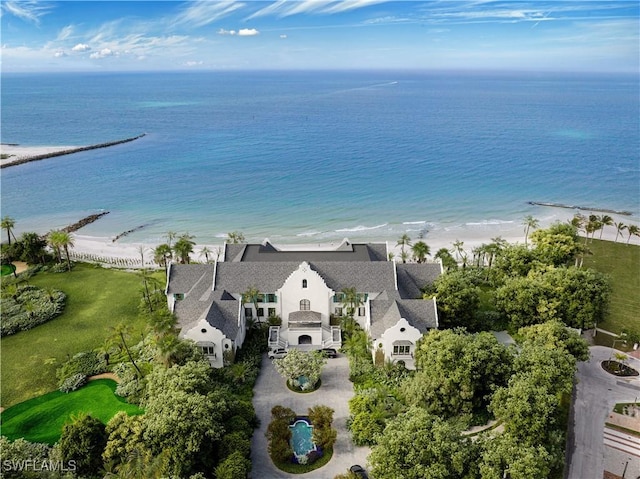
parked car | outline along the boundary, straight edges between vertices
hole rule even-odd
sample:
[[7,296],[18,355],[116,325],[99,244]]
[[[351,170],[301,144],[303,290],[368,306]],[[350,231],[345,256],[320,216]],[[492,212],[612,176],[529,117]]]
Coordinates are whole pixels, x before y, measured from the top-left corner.
[[274,349],[269,351],[267,356],[271,359],[279,359],[283,358],[287,355],[288,351],[286,349],[282,348],[277,348],[279,349]]
[[363,479],[369,479],[369,477],[363,467],[359,465],[352,465],[349,469],[351,473],[355,474],[358,478]]
[[321,351],[326,357],[331,358],[335,358],[337,357],[337,353],[336,349],[330,348],[325,348],[321,349]]

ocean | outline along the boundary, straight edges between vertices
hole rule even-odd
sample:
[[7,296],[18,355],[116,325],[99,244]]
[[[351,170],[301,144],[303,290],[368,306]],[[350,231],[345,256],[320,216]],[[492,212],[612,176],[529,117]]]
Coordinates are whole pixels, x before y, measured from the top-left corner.
[[230,231],[242,231],[250,242],[269,238],[275,243],[390,240],[394,242],[403,232],[426,239],[444,235],[454,239],[489,228],[497,234],[522,231],[522,219],[529,213],[545,222],[562,217],[563,211],[527,204],[530,200],[633,212],[630,222],[640,219],[640,114],[638,77],[629,75],[375,71],[341,72],[277,72],[1,74],[1,142],[28,145],[92,145],[147,133],[136,142],[5,168],[1,175],[1,212],[16,219],[16,231],[44,232],[70,224],[89,214],[105,210],[111,213],[79,231],[84,235],[111,237],[136,228],[120,242],[160,242],[167,231],[190,232],[201,245],[218,242]]

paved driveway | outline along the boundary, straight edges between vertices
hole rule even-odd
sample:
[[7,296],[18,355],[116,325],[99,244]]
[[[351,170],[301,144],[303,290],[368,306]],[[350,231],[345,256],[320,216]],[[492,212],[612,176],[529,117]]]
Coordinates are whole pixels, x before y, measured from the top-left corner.
[[[569,465],[567,479],[602,479],[605,464],[604,423],[616,403],[623,402],[634,402],[640,395],[640,379],[622,380],[605,372],[600,365],[601,361],[610,359],[611,349],[607,347],[594,346],[590,348],[591,356],[590,361],[578,363],[577,381],[571,419],[573,430],[573,436],[568,447],[567,456]],[[640,474],[639,464],[630,464],[626,471],[625,478],[635,478]],[[640,370],[640,360],[630,359],[628,364]],[[621,474],[622,470],[616,472]]]
[[[253,403],[260,422],[260,428],[255,430],[252,441],[252,450],[251,454],[253,479],[262,479],[302,477],[306,478],[333,479],[337,474],[345,473],[352,464],[360,464],[366,467],[366,459],[370,452],[370,448],[353,446],[346,426],[346,422],[349,415],[348,400],[354,395],[352,384],[348,378],[349,370],[348,359],[342,355],[334,359],[328,359],[321,377],[322,385],[318,390],[311,393],[301,394],[290,391],[265,354],[262,360],[262,368],[254,389]],[[334,409],[334,427],[338,432],[333,456],[329,463],[321,468],[306,474],[291,474],[281,471],[273,465],[268,453],[265,434],[271,419],[271,407],[278,405],[290,408],[298,414],[305,415],[309,407],[317,405],[326,405]]]

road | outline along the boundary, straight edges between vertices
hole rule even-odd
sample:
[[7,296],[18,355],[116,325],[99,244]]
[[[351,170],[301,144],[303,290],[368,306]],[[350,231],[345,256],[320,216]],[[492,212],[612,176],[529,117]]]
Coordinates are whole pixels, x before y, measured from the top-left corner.
[[[566,479],[602,479],[605,465],[604,422],[616,403],[625,402],[633,402],[640,398],[640,379],[622,380],[604,371],[601,366],[601,361],[610,359],[611,348],[600,346],[590,347],[591,357],[588,362],[579,363],[576,378],[577,382],[574,393],[574,401],[570,421],[574,428],[567,453],[569,468]],[[640,474],[640,461],[635,461],[626,468],[625,479],[636,479]],[[628,364],[636,369],[640,370],[640,360],[630,358]],[[620,474],[623,471],[611,471]]]

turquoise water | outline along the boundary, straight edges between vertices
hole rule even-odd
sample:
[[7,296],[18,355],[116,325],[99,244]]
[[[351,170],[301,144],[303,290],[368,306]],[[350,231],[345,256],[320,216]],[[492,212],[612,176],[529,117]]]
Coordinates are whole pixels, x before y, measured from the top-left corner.
[[287,243],[336,241],[348,236],[352,241],[395,240],[405,231],[414,236],[444,234],[463,237],[466,230],[481,227],[519,227],[527,213],[542,219],[555,215],[552,210],[531,206],[526,201],[542,201],[632,211],[637,219],[640,215],[640,118],[637,76],[383,72],[355,72],[303,72],[63,74],[2,74],[1,142],[28,145],[86,145],[130,137],[146,132],[147,136],[132,143],[4,169],[1,176],[2,214],[15,217],[17,233],[27,230],[44,232],[104,209],[112,213],[80,231],[85,235],[112,236],[144,225],[121,242],[159,241],[167,230],[194,234],[198,243],[218,242],[228,231],[241,230],[249,240]]
[[292,437],[290,441],[291,446],[296,456],[301,456],[306,454],[315,449],[316,447],[312,440],[313,427],[306,420],[298,419],[293,425],[289,426],[292,432]]

